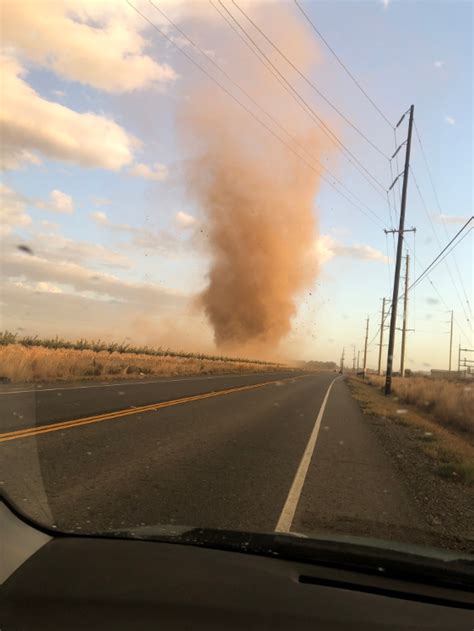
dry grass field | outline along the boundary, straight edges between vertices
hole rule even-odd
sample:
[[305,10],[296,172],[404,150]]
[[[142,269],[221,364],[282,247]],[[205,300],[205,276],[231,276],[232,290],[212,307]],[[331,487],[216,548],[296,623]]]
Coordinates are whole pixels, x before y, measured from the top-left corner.
[[61,348],[47,348],[39,346],[25,346],[21,344],[0,345],[0,379],[11,382],[70,381],[81,379],[138,378],[149,375],[159,375],[163,376],[251,372],[268,372],[274,370],[281,370],[282,366],[268,363],[239,360],[173,355],[157,355],[133,353],[67,349]]
[[[452,429],[466,434],[474,440],[474,384],[448,381],[422,377],[411,377],[409,378],[394,378],[392,388],[393,395],[397,397],[399,401],[413,405],[421,411],[426,412],[435,420],[448,429]],[[385,382],[383,377],[368,375],[368,382],[381,388]]]
[[[438,475],[474,486],[474,437],[471,430],[466,430],[469,426],[469,409],[465,408],[466,403],[464,391],[457,407],[455,398],[452,402],[450,397],[459,395],[458,384],[443,382],[443,385],[455,386],[455,389],[442,389],[437,381],[429,385],[419,383],[417,388],[415,384],[409,389],[410,393],[417,392],[416,400],[422,404],[403,402],[403,396],[398,392],[405,392],[397,382],[399,390],[387,398],[379,387],[382,378],[370,376],[370,380],[351,377],[349,383],[353,396],[358,400],[363,412],[372,418],[376,418],[382,424],[403,426],[409,434],[415,437],[420,451],[431,459],[435,470]],[[467,402],[472,394],[467,390]],[[426,399],[421,398],[422,393],[426,395]],[[440,416],[434,415],[437,409]],[[446,405],[445,398],[451,402]],[[425,405],[429,400],[431,405]]]

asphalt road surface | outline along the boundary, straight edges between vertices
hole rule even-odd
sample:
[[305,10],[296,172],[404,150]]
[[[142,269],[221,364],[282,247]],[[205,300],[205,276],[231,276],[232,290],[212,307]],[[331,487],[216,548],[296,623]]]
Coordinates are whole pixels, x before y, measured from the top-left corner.
[[395,469],[364,420],[343,379],[336,373],[302,374],[284,373],[175,378],[115,384],[81,384],[61,387],[45,386],[40,389],[4,387],[0,392],[0,480],[3,488],[19,509],[37,521],[65,530],[84,532],[131,529],[154,525],[206,527],[256,531],[331,532],[407,540],[407,533],[417,533],[415,539],[421,543],[431,543]]

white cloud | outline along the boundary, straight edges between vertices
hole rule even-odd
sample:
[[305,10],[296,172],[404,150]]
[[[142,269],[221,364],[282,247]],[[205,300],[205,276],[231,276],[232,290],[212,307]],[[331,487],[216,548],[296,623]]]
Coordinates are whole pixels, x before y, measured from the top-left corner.
[[180,228],[188,228],[194,226],[197,222],[196,218],[189,214],[181,211],[178,211],[175,216],[176,222]]
[[468,221],[469,217],[467,216],[460,216],[452,215],[438,214],[434,216],[435,220],[440,223],[450,224],[463,225]]
[[[133,158],[133,150],[140,143],[111,119],[91,113],[79,113],[60,104],[44,99],[27,84],[22,77],[25,72],[18,62],[10,56],[2,55],[2,107],[0,113],[0,133],[2,140],[1,164],[3,168],[16,168],[25,162],[38,160],[32,152],[37,151],[49,158],[66,161],[89,167],[98,167],[115,170],[129,164]],[[16,3],[12,2],[1,6],[20,5],[31,6],[26,3]],[[30,9],[31,15],[39,13]]]
[[40,292],[53,293],[63,293],[62,291],[58,286],[48,282],[43,281],[39,281],[41,282],[36,283],[34,290]]
[[1,204],[0,221],[0,234],[5,235],[9,234],[17,227],[24,227],[30,225],[32,221],[31,217],[25,211],[27,199],[6,185],[0,184],[0,200]]
[[338,242],[328,235],[323,235],[315,242],[315,251],[318,261],[322,264],[337,256],[364,260],[379,261],[385,263],[389,262],[389,258],[380,251],[369,245],[363,244],[345,245]]
[[167,179],[168,175],[168,171],[167,166],[159,163],[154,163],[151,167],[143,163],[139,163],[130,168],[129,173],[134,176],[140,177],[151,180],[159,181],[163,181]]
[[95,211],[90,213],[90,215],[94,223],[101,226],[110,224],[106,213],[102,211]]
[[111,200],[109,198],[93,196],[92,199],[93,203],[97,206],[102,206],[111,204]]
[[137,227],[124,223],[116,223],[111,221],[108,216],[104,211],[94,211],[90,213],[91,219],[96,225],[106,227],[112,230],[119,232],[123,232],[135,234],[147,233],[148,231],[142,228]]
[[51,232],[55,232],[59,229],[59,225],[57,223],[51,222],[47,220],[41,220],[41,226],[45,229]]
[[120,247],[138,250],[147,255],[153,256],[156,255],[176,258],[185,251],[183,242],[178,239],[175,234],[167,230],[154,231],[148,228],[132,226],[125,223],[116,223],[111,221],[106,213],[102,211],[97,211],[89,213],[92,221],[97,225],[119,233],[123,233],[131,235],[131,240]]
[[41,10],[36,10],[31,3],[20,1],[2,2],[2,37],[5,44],[14,47],[35,62],[46,66],[62,77],[93,86],[98,89],[117,93],[146,88],[154,83],[168,83],[177,77],[170,65],[158,63],[144,53],[148,41],[139,33],[150,26],[124,2],[78,2],[74,0],[41,3]]
[[54,190],[50,192],[49,201],[37,201],[36,206],[42,209],[64,214],[72,214],[74,211],[74,207],[72,197],[63,192],[59,190]]
[[[22,246],[28,249],[28,255],[43,259],[56,265],[68,263],[86,264],[95,269],[110,268],[129,270],[133,265],[131,259],[119,248],[115,249],[104,246],[100,244],[73,240],[58,233],[56,224],[45,223],[41,226],[46,230],[32,232],[27,240],[22,240]],[[17,239],[9,237],[3,240],[3,251],[7,253],[17,249]]]
[[73,240],[58,234],[54,234],[54,238],[51,238],[51,234],[36,234],[30,245],[36,255],[47,260],[55,261],[61,264],[64,262],[69,262],[82,264],[85,263],[95,267],[102,267],[122,269],[129,269],[133,266],[131,260],[122,252],[114,249],[108,248],[100,244]]
[[444,121],[450,125],[455,125],[456,121],[453,117],[449,116],[446,116]]
[[433,62],[433,66],[438,69],[442,68],[445,65],[445,61],[441,60],[438,60]]
[[27,287],[36,288],[38,283],[48,283],[42,287],[53,286],[59,286],[63,292],[72,292],[101,300],[113,300],[136,305],[142,308],[150,308],[154,309],[168,305],[181,304],[184,298],[182,294],[156,285],[152,283],[140,283],[123,280],[116,276],[97,271],[74,262],[62,261],[59,265],[57,260],[35,255],[29,255],[16,252],[12,253],[3,253],[2,260],[3,275],[5,279],[16,282],[20,281]]
[[65,92],[61,90],[55,89],[57,90],[53,90],[53,94],[58,97],[60,98],[65,96]]
[[[9,170],[21,168],[28,164],[40,165],[42,162],[41,158],[35,153],[25,149],[21,149],[20,147],[15,147],[12,151],[12,148],[2,143],[0,146],[0,170]],[[1,116],[1,109],[0,111],[0,133],[2,132],[3,124]],[[2,62],[1,55],[0,56],[0,63]]]
[[322,235],[315,241],[315,251],[317,259],[321,265],[323,264],[335,256],[333,248],[335,242],[330,236],[326,235]]

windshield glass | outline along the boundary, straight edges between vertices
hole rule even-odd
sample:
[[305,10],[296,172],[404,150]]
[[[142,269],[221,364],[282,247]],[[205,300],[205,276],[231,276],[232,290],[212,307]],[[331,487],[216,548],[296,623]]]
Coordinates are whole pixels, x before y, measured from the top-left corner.
[[249,2],[212,0],[208,2],[92,1],[13,2],[2,1],[3,35],[1,101],[2,180],[1,191],[0,477],[2,493],[27,517],[50,528],[69,533],[172,533],[194,528],[261,533],[295,533],[311,538],[372,539],[387,547],[396,543],[467,552],[474,550],[474,343],[472,333],[472,6],[466,2]]

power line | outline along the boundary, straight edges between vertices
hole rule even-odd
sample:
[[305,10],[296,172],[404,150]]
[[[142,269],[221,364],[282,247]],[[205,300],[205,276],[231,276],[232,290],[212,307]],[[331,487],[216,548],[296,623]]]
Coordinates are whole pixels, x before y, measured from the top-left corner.
[[[433,280],[430,275],[433,270],[429,270],[431,271],[426,275],[426,279],[430,284],[440,300],[449,312],[450,308],[447,304],[442,294],[436,286]],[[471,343],[469,336],[464,329],[464,327],[458,320],[454,315],[454,319],[458,328],[461,332],[469,344]],[[423,267],[419,260],[415,253],[412,254],[418,266]],[[407,248],[409,251],[409,247],[407,244]]]
[[[284,87],[289,89],[292,96],[304,111],[314,120],[327,136],[341,148],[347,154],[346,159],[354,165],[361,174],[382,198],[382,193],[376,187],[373,182],[385,192],[385,188],[360,161],[344,144],[338,137],[326,124],[323,120],[293,86],[280,71],[252,37],[223,3],[222,0],[218,0],[219,4],[250,41],[260,54],[268,62],[278,75],[277,79]],[[250,18],[238,7],[244,14],[250,22]],[[259,55],[253,50],[254,54],[260,59]]]
[[264,38],[298,74],[337,114],[385,159],[389,160],[388,156],[372,141],[342,112],[321,92],[318,88],[282,51],[246,13],[238,4],[235,0],[231,1],[236,7],[251,23],[254,27]]
[[[461,231],[457,233],[456,237],[454,237],[450,242],[438,255],[422,273],[418,277],[410,286],[409,289],[411,289],[417,285],[420,282],[430,269],[433,271],[445,257],[449,254],[471,233],[473,229],[467,231],[465,235],[456,242],[451,249],[447,252],[446,251],[449,247],[455,240],[455,238],[460,235]],[[470,223],[474,217],[471,218],[465,225],[462,230]],[[446,253],[442,258],[440,258],[445,251]]]
[[364,89],[359,82],[347,67],[314,24],[298,2],[297,0],[294,0],[295,4],[314,30],[330,51],[344,70],[363,94],[388,125],[393,128],[393,125],[382,111]]
[[[434,182],[421,138],[415,122],[415,130],[417,138],[422,154],[436,202],[440,215],[440,216],[446,235],[449,236],[444,216]],[[471,315],[472,311],[470,303],[458,265],[455,255],[453,255],[453,260],[464,295]]]
[[265,122],[260,119],[243,103],[213,76],[200,64],[194,59],[174,41],[167,35],[151,20],[128,0],[127,4],[146,21],[164,38],[187,58],[192,64],[198,68],[213,82],[218,86],[244,110],[250,115],[274,137],[291,151],[306,164],[306,166],[316,173],[353,206],[373,222],[380,227],[383,225],[375,220],[356,204],[346,195],[342,192],[326,177],[297,152],[273,130]]
[[[412,168],[410,168],[411,174],[413,178],[415,185],[425,213],[429,222],[437,243],[439,247],[441,247],[441,243],[436,231],[423,195],[418,184],[415,174]],[[467,311],[463,300],[460,294],[452,274],[451,269],[447,261],[445,261],[446,266],[452,285],[453,286],[467,322],[470,323],[470,315]],[[467,304],[469,305],[469,301],[467,297],[466,292],[464,291],[466,299]],[[453,259],[455,260],[455,255],[453,255]]]
[[[467,227],[472,220],[473,222],[474,216],[471,216],[468,220],[463,226],[449,242],[433,260],[410,286],[409,290],[410,289],[421,280],[424,276],[433,266],[448,249],[458,238],[461,234]],[[467,234],[470,232],[469,230]]]
[[284,127],[266,110],[240,85],[204,50],[195,42],[174,22],[169,18],[165,12],[161,9],[151,0],[149,2],[188,42],[193,46],[204,56],[240,91],[287,136],[303,151],[334,179],[337,184],[347,192],[375,218],[379,223],[382,219],[337,178],[318,158],[311,153]]
[[[447,309],[447,305],[431,279],[429,275],[442,260],[451,253],[454,248],[472,232],[473,228],[467,231],[465,235],[454,244],[453,248],[447,252],[446,251],[451,246],[474,218],[473,215],[466,223],[443,249],[437,256],[413,282],[409,287],[407,291],[414,289],[426,276],[440,298],[446,307]],[[368,344],[369,346],[377,339],[380,332],[380,325],[374,336]],[[385,315],[383,323],[384,325],[392,309],[392,304],[390,304],[389,308]],[[462,327],[457,323],[460,329],[468,340],[469,339]],[[399,297],[398,301],[402,300],[402,297]],[[417,263],[419,264],[418,260],[416,259]]]

